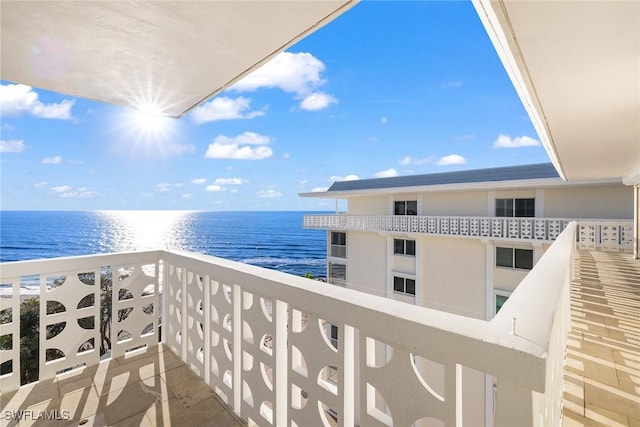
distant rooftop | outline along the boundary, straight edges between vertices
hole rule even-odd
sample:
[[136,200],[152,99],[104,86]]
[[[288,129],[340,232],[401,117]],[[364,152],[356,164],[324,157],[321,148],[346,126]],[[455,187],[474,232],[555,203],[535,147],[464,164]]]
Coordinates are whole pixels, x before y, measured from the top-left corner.
[[490,168],[462,171],[404,176],[385,178],[380,178],[335,182],[326,192],[331,192],[409,187],[436,185],[507,181],[552,178],[560,178],[559,174],[551,163],[536,164]]

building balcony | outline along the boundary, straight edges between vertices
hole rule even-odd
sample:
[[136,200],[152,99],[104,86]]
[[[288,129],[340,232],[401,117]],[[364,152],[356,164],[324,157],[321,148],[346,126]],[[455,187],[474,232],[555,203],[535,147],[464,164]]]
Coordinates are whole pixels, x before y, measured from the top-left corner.
[[[588,340],[594,318],[570,333],[570,279],[584,273],[592,278],[593,270],[585,266],[574,272],[576,223],[569,224],[491,321],[484,321],[412,305],[266,269],[199,254],[170,251],[151,251],[5,263],[0,265],[0,283],[12,291],[0,300],[1,375],[0,389],[4,420],[23,410],[30,418],[51,409],[79,424],[180,425],[240,423],[236,416],[249,425],[407,425],[435,419],[444,425],[476,425],[485,421],[464,419],[466,368],[494,377],[494,425],[560,425],[564,397],[580,394],[562,383],[566,352],[590,347],[576,342],[575,333]],[[21,315],[20,284],[36,281],[40,286],[37,347],[35,359],[25,352],[21,323],[30,320]],[[630,393],[640,376],[632,342],[611,345],[632,356],[621,370],[628,375],[627,382],[602,388],[620,393],[611,400],[626,403],[624,417],[634,422],[639,398]],[[639,311],[627,310],[619,327],[637,339]],[[438,366],[442,375],[433,377],[420,373],[421,360]],[[638,266],[631,261],[620,280],[637,280]],[[573,376],[586,372],[587,359],[570,365]],[[583,409],[588,407],[588,390],[596,380],[584,378]],[[329,323],[337,328],[337,340],[331,335]],[[22,374],[27,366],[32,370],[28,379]],[[379,346],[388,348],[381,361]],[[582,284],[573,283],[573,296]],[[630,293],[638,298],[637,283]]]
[[[303,217],[303,228],[341,231],[364,231],[394,233],[413,233],[421,235],[429,235],[468,238],[542,242],[547,243],[553,242],[573,219],[514,217],[470,217],[448,216],[370,215],[356,215],[334,214],[332,215],[308,215]],[[595,249],[633,251],[633,220],[578,220],[577,239],[580,249]]]

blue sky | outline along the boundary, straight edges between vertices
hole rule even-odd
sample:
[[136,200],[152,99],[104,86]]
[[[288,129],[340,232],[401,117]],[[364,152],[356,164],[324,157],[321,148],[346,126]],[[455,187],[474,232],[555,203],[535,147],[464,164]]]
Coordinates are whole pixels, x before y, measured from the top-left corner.
[[470,2],[362,2],[338,19],[303,40],[248,77],[179,120],[150,118],[128,109],[66,96],[3,81],[1,86],[0,209],[50,209],[324,210],[333,208],[333,201],[300,198],[297,193],[323,190],[336,180],[439,172],[549,161],[534,129]]

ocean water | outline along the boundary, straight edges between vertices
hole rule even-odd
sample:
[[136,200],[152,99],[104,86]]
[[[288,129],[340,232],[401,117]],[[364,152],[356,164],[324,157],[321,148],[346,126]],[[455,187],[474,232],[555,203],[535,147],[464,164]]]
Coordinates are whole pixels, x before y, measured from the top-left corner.
[[0,211],[0,262],[162,248],[186,250],[212,255],[297,275],[303,275],[308,272],[316,276],[324,276],[326,271],[326,233],[322,230],[302,229],[302,217],[311,212],[218,212],[156,211]]

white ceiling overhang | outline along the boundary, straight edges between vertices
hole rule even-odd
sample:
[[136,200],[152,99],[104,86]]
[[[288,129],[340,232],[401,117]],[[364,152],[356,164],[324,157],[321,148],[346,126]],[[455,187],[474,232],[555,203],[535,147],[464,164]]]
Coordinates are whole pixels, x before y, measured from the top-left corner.
[[354,0],[305,0],[301,1],[140,1],[136,2],[106,1],[64,2],[29,1],[1,3],[1,48],[0,75],[3,79],[65,94],[179,117],[203,101],[223,90],[297,41],[331,21],[354,5]]
[[640,166],[640,1],[569,1],[473,0],[479,15],[552,161],[561,175],[570,180],[616,178],[623,177]]

